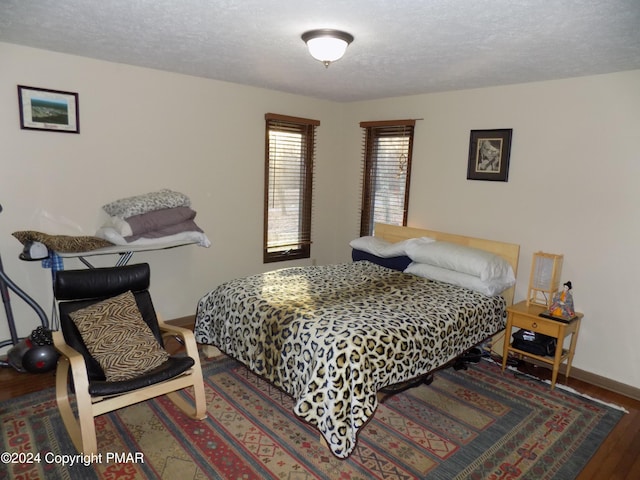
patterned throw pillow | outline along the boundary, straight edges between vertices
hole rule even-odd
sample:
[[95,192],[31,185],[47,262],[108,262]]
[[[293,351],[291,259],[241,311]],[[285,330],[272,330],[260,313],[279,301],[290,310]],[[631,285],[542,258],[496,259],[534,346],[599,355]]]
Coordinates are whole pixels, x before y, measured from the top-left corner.
[[182,193],[166,189],[157,191],[135,196],[119,199],[103,206],[103,210],[111,216],[125,219],[133,216],[142,214],[161,209],[180,207],[190,207],[191,203],[189,197]]
[[162,364],[169,358],[169,354],[160,346],[149,327],[143,320],[132,292],[128,291],[122,294],[76,311],[69,315],[77,327],[89,352],[98,362],[104,371],[107,381],[119,381],[131,379],[148,371]]
[[60,253],[68,253],[85,252],[101,248],[113,246],[113,243],[98,237],[90,236],[51,235],[36,231],[26,230],[28,231],[15,231],[12,235],[20,241],[24,245],[31,241],[42,243],[51,250]]

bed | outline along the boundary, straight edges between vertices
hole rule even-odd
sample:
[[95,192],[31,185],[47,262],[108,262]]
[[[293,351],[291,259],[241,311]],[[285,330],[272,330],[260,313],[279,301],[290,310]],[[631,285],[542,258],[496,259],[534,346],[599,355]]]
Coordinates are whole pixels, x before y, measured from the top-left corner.
[[[378,404],[377,391],[424,375],[448,363],[467,350],[505,328],[505,308],[513,300],[513,286],[500,295],[489,296],[469,289],[408,274],[367,261],[356,261],[344,264],[287,268],[226,282],[203,296],[197,306],[195,330],[196,339],[200,344],[213,345],[294,397],[294,414],[318,429],[333,454],[340,458],[347,458],[356,446],[358,432],[373,415]],[[413,228],[377,224],[374,237],[394,243],[414,238],[427,238],[490,252],[507,262],[515,275],[519,253],[518,245]]]

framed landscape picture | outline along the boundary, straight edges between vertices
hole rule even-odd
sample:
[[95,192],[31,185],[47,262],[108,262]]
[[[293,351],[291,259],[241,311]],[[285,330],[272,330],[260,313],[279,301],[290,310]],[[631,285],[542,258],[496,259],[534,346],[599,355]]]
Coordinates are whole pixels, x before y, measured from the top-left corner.
[[79,133],[79,120],[78,97],[77,93],[38,88],[18,85],[18,91],[21,129],[53,131],[71,133]]
[[508,175],[511,143],[512,129],[496,129],[494,130],[472,130],[470,136],[468,167],[467,179],[474,180],[483,180],[508,182]]

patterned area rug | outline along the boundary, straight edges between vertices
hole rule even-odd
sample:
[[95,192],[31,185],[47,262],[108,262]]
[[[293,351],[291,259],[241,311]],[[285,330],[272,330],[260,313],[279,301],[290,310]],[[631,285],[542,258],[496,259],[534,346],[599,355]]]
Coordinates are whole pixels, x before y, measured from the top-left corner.
[[508,372],[503,375],[497,365],[484,361],[457,372],[451,368],[437,373],[431,386],[422,385],[387,398],[361,433],[354,453],[347,460],[336,459],[320,441],[319,433],[293,416],[291,398],[252,374],[236,362],[225,358],[204,363],[209,417],[201,423],[184,417],[165,396],[97,418],[99,454],[93,458],[77,455],[58,415],[53,389],[0,403],[3,463],[0,467],[0,479],[90,479],[158,479],[361,479],[574,479],[623,415],[621,411],[559,389],[550,390],[548,384]]

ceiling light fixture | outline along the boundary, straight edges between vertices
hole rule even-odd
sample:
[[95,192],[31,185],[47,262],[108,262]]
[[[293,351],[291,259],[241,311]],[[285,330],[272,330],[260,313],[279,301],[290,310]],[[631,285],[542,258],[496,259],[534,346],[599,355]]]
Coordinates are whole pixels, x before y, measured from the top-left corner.
[[311,55],[316,59],[320,61],[328,68],[329,64],[342,58],[348,46],[354,39],[352,35],[342,31],[330,29],[319,29],[305,32],[301,37],[306,44]]

